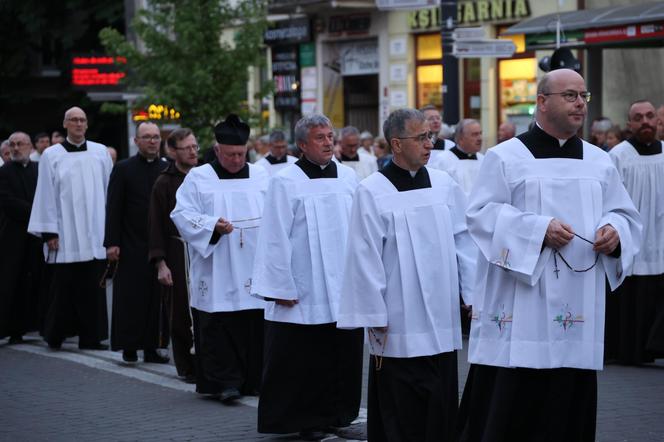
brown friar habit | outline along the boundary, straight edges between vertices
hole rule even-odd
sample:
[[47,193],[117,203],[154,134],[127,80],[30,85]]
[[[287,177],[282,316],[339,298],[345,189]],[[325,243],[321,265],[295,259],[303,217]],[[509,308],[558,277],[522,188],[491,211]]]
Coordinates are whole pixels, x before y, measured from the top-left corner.
[[152,192],[148,220],[149,258],[151,263],[155,264],[164,259],[171,272],[173,287],[162,286],[162,293],[169,306],[169,322],[174,360],[178,375],[183,376],[191,376],[195,372],[193,359],[190,352],[193,342],[187,285],[183,244],[179,238],[179,233],[169,216],[176,203],[176,192],[186,176],[171,162],[168,168],[162,172],[155,182]]

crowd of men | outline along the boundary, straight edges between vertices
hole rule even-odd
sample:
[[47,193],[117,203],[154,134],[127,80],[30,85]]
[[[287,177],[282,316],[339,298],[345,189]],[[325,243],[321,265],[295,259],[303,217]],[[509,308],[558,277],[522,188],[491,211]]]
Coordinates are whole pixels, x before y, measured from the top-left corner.
[[[66,338],[77,335],[80,349],[104,350],[108,332],[105,284],[112,280],[113,294],[110,346],[129,364],[136,364],[141,350],[145,363],[169,363],[162,350],[170,341],[178,376],[228,405],[245,395],[259,395],[257,431],[319,440],[335,429],[349,426],[359,415],[364,344],[369,345],[368,432],[369,441],[421,441],[594,440],[597,402],[597,372],[609,360],[638,365],[664,356],[664,232],[661,214],[664,210],[662,131],[664,118],[647,99],[634,102],[628,110],[629,138],[609,148],[579,139],[590,96],[583,78],[573,70],[559,69],[546,74],[537,85],[537,110],[531,129],[517,135],[511,122],[499,126],[499,143],[482,154],[481,123],[465,118],[456,125],[453,141],[442,135],[441,113],[434,107],[395,110],[384,122],[382,140],[347,126],[335,134],[331,121],[320,113],[304,116],[294,127],[294,142],[300,157],[290,156],[286,134],[274,130],[257,151],[264,158],[248,163],[249,126],[232,113],[214,128],[216,141],[209,162],[199,166],[199,145],[195,133],[185,128],[172,131],[165,142],[168,159],[160,157],[161,131],[155,123],[143,122],[136,129],[137,154],[114,165],[107,147],[86,139],[87,115],[77,106],[64,113],[65,139],[14,132],[6,144],[10,156],[0,170],[0,238],[3,244],[2,265],[0,336],[18,344],[26,332],[37,329],[55,352]],[[459,405],[456,350],[462,346],[462,323],[470,321],[469,376]]]

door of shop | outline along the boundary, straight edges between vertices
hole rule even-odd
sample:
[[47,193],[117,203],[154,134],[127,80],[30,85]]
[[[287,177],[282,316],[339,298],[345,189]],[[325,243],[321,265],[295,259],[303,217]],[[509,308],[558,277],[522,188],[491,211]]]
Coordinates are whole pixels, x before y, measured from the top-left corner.
[[353,76],[343,76],[344,106],[344,122],[346,126],[351,125],[356,127],[361,131],[367,130],[375,136],[380,135],[378,126],[379,98],[378,75],[353,75]]

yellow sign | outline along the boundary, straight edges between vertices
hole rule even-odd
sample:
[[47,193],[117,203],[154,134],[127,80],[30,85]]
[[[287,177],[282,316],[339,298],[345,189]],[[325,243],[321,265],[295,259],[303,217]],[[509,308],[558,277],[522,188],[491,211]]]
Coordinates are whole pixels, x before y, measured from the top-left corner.
[[134,121],[165,120],[176,120],[180,119],[181,115],[178,111],[165,105],[160,105],[152,104],[148,106],[147,111],[143,110],[135,111],[132,117]]
[[[516,21],[530,16],[531,12],[530,6],[528,0],[477,0],[473,1],[459,2],[457,5],[457,26],[477,25],[489,22],[504,21]],[[441,19],[440,8],[411,11],[409,15],[409,27],[413,30],[424,30],[437,29],[441,27]]]

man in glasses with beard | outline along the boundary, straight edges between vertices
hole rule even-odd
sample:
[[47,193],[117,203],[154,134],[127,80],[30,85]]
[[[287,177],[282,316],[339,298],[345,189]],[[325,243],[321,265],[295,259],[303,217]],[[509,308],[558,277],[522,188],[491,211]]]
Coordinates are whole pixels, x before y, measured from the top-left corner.
[[664,174],[664,155],[662,151],[662,142],[656,139],[658,117],[654,105],[646,100],[639,100],[630,105],[627,124],[633,135],[631,138],[615,146],[609,153],[620,174],[624,184],[642,218],[643,228],[641,251],[636,255],[632,273],[613,296],[608,297],[605,352],[607,359],[614,359],[627,364],[643,364],[664,356],[664,298],[660,295],[664,287],[664,220],[660,215],[664,209],[664,195],[661,178]]

